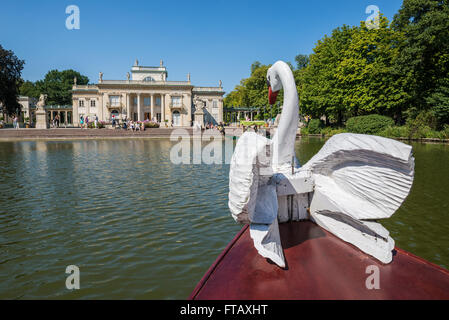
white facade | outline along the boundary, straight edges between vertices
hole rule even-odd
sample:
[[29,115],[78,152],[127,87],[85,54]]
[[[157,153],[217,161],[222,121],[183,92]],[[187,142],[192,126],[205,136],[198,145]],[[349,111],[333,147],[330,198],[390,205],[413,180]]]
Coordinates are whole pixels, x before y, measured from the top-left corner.
[[92,119],[97,115],[100,121],[110,122],[113,114],[119,120],[130,120],[139,121],[152,120],[168,126],[191,126],[196,121],[195,116],[195,106],[192,101],[202,101],[201,107],[204,114],[203,126],[208,123],[219,123],[223,121],[223,97],[224,93],[221,83],[216,87],[196,87],[191,84],[189,74],[186,81],[167,81],[168,73],[161,60],[160,67],[153,67],[139,66],[137,59],[127,76],[127,80],[103,80],[103,74],[100,73],[98,83],[93,85],[76,85],[76,79],[73,88],[73,115],[74,125],[78,125],[81,116]]

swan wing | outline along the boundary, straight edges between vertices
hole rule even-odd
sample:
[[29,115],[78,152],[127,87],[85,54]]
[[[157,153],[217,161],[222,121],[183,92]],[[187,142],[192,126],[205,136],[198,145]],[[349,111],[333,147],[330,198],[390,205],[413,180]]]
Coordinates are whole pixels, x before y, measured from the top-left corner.
[[260,255],[271,260],[275,263],[281,268],[285,268],[285,260],[281,243],[280,234],[277,218],[270,225],[260,224],[250,224],[250,235],[253,240],[255,247]]
[[331,138],[323,147],[301,170],[306,170],[311,172],[315,185],[312,200],[310,205],[311,217],[316,223],[341,239],[354,245],[363,251],[384,263],[392,262],[392,251],[394,247],[394,241],[390,236],[388,231],[381,224],[369,220],[388,218],[397,210],[409,194],[414,179],[414,160],[411,147],[398,141],[375,136],[352,134],[341,134]]
[[355,219],[362,219],[366,220],[388,218],[399,208],[410,192],[414,177],[414,160],[411,146],[394,140],[381,137],[355,134],[341,134],[330,138],[320,151],[301,169],[311,171],[313,175],[315,184],[315,190],[323,195],[333,211],[343,213]]
[[272,174],[270,153],[271,140],[252,132],[247,132],[240,137],[235,148],[231,161],[229,177],[229,200],[228,204],[233,217],[237,222],[248,223],[271,224],[277,215],[277,204],[276,189],[275,185],[270,183],[270,179]]

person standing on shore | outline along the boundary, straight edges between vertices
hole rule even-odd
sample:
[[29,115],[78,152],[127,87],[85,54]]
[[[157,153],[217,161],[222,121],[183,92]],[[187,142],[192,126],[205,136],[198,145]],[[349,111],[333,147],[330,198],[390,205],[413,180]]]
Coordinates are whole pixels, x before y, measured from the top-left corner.
[[94,119],[95,128],[97,128],[98,121],[98,117],[99,116],[95,115],[95,121]]
[[85,119],[85,125],[87,130],[89,127],[88,128],[89,123],[89,119],[87,115]]
[[18,129],[19,129],[18,119],[16,115],[13,120],[13,128]]

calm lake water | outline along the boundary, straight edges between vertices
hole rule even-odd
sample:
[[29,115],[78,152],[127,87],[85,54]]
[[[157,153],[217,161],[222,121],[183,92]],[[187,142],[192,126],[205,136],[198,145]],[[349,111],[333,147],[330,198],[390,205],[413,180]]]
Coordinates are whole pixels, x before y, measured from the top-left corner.
[[[88,141],[61,141],[0,142],[0,298],[17,299],[56,298],[111,299],[183,299],[187,297],[215,259],[240,229],[230,216],[227,206],[228,180],[229,165],[173,165],[170,160],[170,149],[173,143],[167,140],[92,140]],[[413,144],[416,160],[416,178],[411,194],[401,209],[391,218],[381,223],[390,231],[398,246],[444,267],[449,268],[449,145]],[[297,141],[297,157],[304,163],[320,149],[325,141],[311,138]],[[68,291],[65,287],[65,270],[68,265],[76,265],[80,268],[81,290]]]

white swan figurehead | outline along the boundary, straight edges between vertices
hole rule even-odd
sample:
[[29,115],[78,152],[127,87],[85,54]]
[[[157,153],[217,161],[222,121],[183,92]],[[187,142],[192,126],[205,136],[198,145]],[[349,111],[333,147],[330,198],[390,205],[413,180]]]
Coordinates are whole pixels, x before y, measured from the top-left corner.
[[299,115],[299,111],[298,98],[295,81],[290,67],[284,62],[278,61],[267,71],[267,82],[269,90],[269,104],[274,105],[279,92],[283,87],[284,91],[284,103],[278,128],[273,137],[273,154],[272,161],[274,166],[283,167],[287,170],[291,167],[292,158],[295,156],[294,147],[298,127]]
[[391,262],[394,243],[387,230],[372,220],[388,218],[398,209],[410,192],[414,175],[414,160],[411,147],[397,141],[381,137],[355,134],[342,134],[332,137],[314,157],[302,167],[292,165],[297,162],[294,150],[299,115],[298,98],[293,73],[285,62],[278,61],[267,71],[268,95],[270,104],[274,104],[280,90],[284,88],[284,103],[278,129],[271,140],[250,131],[242,135],[237,144],[232,158],[229,179],[229,207],[233,217],[238,222],[250,224],[250,234],[260,255],[271,260],[281,267],[286,267],[280,237],[278,223],[310,219],[339,238],[354,245],[364,252],[385,263]]

